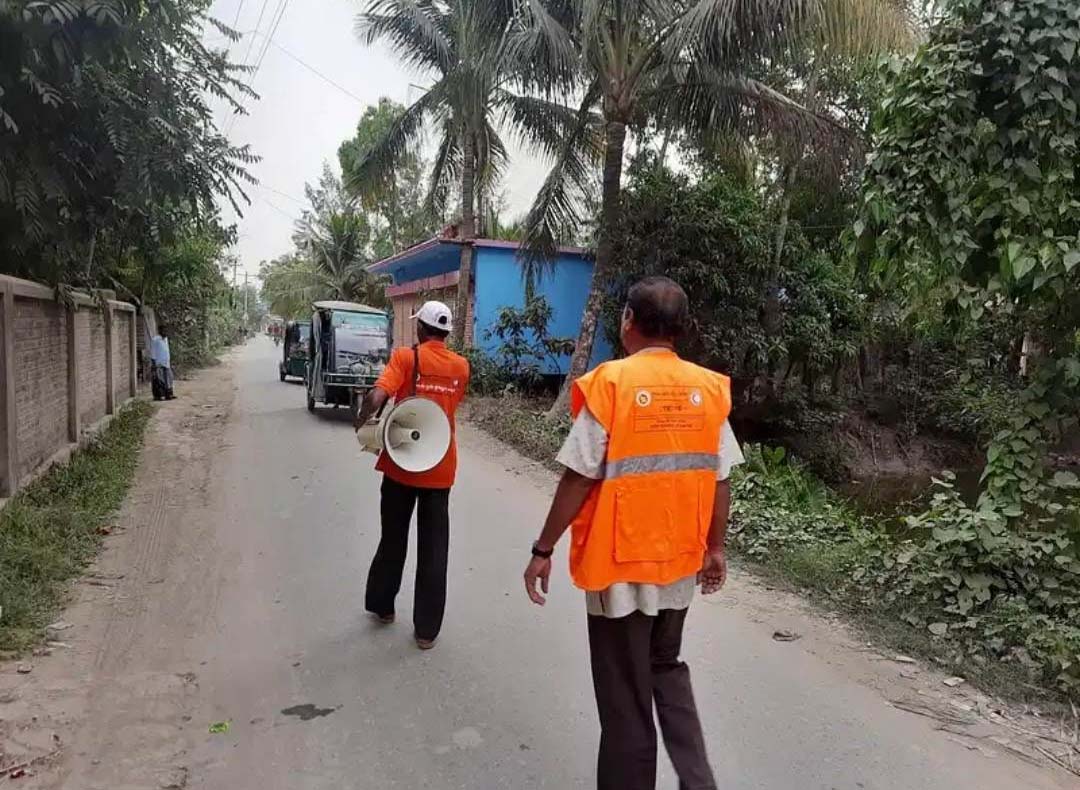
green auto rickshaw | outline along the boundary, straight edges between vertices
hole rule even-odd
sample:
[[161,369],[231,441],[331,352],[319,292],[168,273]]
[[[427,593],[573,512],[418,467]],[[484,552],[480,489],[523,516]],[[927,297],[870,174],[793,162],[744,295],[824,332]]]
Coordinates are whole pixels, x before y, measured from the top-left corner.
[[392,340],[392,323],[388,312],[360,304],[341,301],[320,301],[314,303],[306,371],[307,409],[312,412],[319,403],[336,406],[349,406],[354,413],[360,400],[374,385],[389,359]]
[[279,365],[279,378],[283,383],[289,377],[305,380],[309,350],[311,327],[310,322],[290,321],[285,324],[283,351],[283,355]]

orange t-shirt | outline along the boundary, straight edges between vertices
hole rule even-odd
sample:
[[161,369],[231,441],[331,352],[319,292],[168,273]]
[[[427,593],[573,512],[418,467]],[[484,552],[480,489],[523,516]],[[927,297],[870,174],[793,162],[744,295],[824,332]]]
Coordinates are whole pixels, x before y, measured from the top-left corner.
[[[384,451],[380,456],[375,467],[396,482],[413,487],[438,489],[451,488],[455,479],[457,460],[455,412],[465,394],[470,374],[469,363],[465,358],[449,350],[442,340],[429,340],[419,345],[419,362],[420,374],[416,388],[416,395],[434,401],[447,413],[451,428],[451,440],[449,448],[442,461],[432,469],[421,473],[407,472],[396,465]],[[396,348],[387,366],[375,385],[398,401],[412,396],[414,355],[412,347]]]

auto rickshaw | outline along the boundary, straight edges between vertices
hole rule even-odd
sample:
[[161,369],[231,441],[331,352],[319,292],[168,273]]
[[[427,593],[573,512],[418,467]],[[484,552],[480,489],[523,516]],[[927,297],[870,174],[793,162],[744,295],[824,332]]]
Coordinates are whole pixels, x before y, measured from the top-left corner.
[[338,301],[314,302],[309,341],[306,382],[308,410],[314,412],[317,402],[336,406],[347,405],[354,413],[359,401],[374,385],[389,359],[392,339],[391,317],[384,311],[361,304]]
[[306,379],[306,369],[308,358],[311,324],[306,322],[288,321],[284,329],[284,345],[282,358],[279,362],[279,378],[283,383],[289,377]]

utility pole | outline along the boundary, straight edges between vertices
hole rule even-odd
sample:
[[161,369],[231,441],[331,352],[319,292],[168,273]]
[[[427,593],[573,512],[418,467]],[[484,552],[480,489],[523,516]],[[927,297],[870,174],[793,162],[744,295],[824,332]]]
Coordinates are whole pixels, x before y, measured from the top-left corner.
[[245,270],[245,280],[243,296],[243,325],[245,333],[249,330],[248,296],[248,274]]
[[237,273],[238,259],[234,257],[233,268],[233,288],[230,301],[230,307],[235,308],[236,302],[235,297],[235,293],[237,289]]

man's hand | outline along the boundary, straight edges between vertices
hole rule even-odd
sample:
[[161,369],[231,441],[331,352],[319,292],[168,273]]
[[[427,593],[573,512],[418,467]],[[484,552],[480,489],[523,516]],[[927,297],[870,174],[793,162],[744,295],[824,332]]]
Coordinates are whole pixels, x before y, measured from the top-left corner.
[[370,390],[364,398],[357,413],[354,416],[354,431],[359,429],[370,421],[384,407],[389,398],[389,394],[380,387],[376,386]]
[[533,556],[524,573],[524,578],[527,595],[533,603],[542,606],[547,602],[545,598],[537,589],[537,580],[544,594],[548,593],[552,562],[551,558],[542,558]]
[[718,549],[708,549],[705,555],[703,567],[699,574],[703,595],[708,595],[717,592],[724,586],[727,576],[727,568],[725,551],[722,547]]

